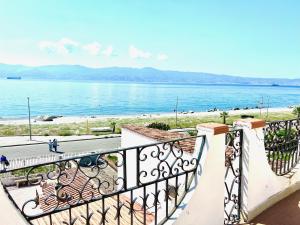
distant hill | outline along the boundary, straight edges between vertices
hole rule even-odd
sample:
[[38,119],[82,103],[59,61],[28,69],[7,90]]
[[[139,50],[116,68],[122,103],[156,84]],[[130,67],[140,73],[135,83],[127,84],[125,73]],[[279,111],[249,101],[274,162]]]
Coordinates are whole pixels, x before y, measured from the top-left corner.
[[232,84],[255,85],[291,85],[300,86],[300,79],[286,79],[264,78],[243,77],[226,75],[221,75],[198,72],[190,72],[168,71],[151,68],[130,68],[120,67],[98,68],[92,68],[76,65],[51,65],[47,66],[31,67],[20,65],[16,65],[0,64],[0,80],[9,76],[20,76],[24,79],[35,79],[58,80],[78,80],[122,82],[151,82],[174,83],[185,83],[208,84]]

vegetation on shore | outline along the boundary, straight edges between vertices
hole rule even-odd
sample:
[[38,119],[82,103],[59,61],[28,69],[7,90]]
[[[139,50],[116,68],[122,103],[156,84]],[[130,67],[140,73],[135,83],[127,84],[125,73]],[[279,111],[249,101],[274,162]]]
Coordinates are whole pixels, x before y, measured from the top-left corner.
[[[178,118],[178,126],[176,126],[175,114],[174,117],[148,118],[135,118],[105,119],[91,122],[91,121],[79,123],[57,124],[48,124],[42,125],[32,124],[32,135],[51,136],[57,135],[60,136],[80,135],[91,134],[108,134],[107,132],[97,133],[91,131],[90,128],[93,127],[102,127],[115,126],[115,133],[121,133],[121,127],[126,124],[139,125],[143,125],[153,123],[164,123],[169,125],[171,129],[175,128],[179,128],[196,127],[197,124],[208,122],[215,122],[220,123],[224,122],[224,118],[218,115],[210,116],[186,116]],[[28,125],[0,125],[0,136],[11,136],[28,135],[29,131]],[[296,117],[292,112],[272,112],[267,114],[263,112],[261,116],[259,113],[250,113],[247,115],[251,115],[257,118],[261,118],[267,121],[279,120],[292,119]],[[230,125],[237,119],[241,118],[241,115],[227,115],[226,118],[226,124]]]

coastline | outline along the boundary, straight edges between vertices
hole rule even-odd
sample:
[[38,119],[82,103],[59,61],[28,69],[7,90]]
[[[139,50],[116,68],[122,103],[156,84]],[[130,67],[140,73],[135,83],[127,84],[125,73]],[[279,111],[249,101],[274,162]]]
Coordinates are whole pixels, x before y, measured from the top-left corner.
[[[100,115],[90,116],[65,116],[57,118],[52,121],[44,121],[36,120],[36,117],[32,117],[31,121],[33,125],[61,124],[79,123],[86,122],[93,122],[107,120],[129,119],[142,118],[161,118],[174,117],[176,113],[147,113],[149,114],[129,115],[120,115],[104,116]],[[230,110],[226,111],[231,115],[248,114],[260,113],[260,110],[262,113],[271,112],[291,112],[293,108],[284,107],[279,108],[273,108],[265,109],[267,108],[259,109],[250,109]],[[221,111],[215,111],[213,112],[186,112],[184,113],[178,112],[178,117],[200,117],[215,116],[219,116]],[[28,118],[19,118],[21,119],[16,118],[12,119],[8,118],[6,119],[0,118],[0,125],[24,125],[28,124]]]

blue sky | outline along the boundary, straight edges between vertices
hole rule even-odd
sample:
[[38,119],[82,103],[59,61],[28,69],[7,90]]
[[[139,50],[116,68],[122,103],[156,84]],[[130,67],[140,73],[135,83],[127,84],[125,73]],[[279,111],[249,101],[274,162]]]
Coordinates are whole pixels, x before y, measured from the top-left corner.
[[218,0],[195,1],[187,0],[91,0],[87,1],[75,0],[0,0],[0,63],[34,65],[63,64],[77,64],[94,67],[122,66],[133,67],[152,67],[171,70],[207,72],[222,74],[228,74],[245,76],[268,77],[300,78],[300,0]]

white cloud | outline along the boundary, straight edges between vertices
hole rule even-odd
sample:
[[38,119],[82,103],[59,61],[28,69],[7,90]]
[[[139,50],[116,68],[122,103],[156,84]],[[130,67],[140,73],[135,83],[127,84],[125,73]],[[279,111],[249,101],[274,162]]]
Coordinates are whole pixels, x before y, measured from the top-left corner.
[[138,49],[135,47],[131,45],[129,48],[129,56],[132,58],[144,58],[146,59],[151,57],[151,53]]
[[39,47],[41,50],[45,50],[52,53],[64,54],[68,54],[73,52],[79,45],[79,43],[70,39],[67,38],[63,38],[58,41],[43,41],[39,42]]
[[56,44],[52,42],[48,41],[40,41],[38,45],[40,46],[38,47],[42,50],[45,50],[51,52],[55,52],[56,50]]
[[113,50],[114,50],[112,46],[111,45],[109,46],[104,50],[103,49],[102,54],[108,57],[113,55]]
[[163,61],[168,59],[168,55],[167,55],[163,53],[159,53],[157,56],[157,59],[161,61]]
[[94,42],[87,44],[82,47],[82,49],[88,52],[89,54],[94,55],[98,55],[100,51],[101,47],[101,44],[97,42]]

